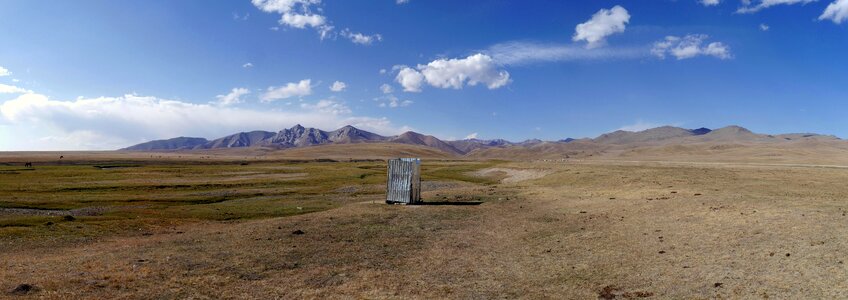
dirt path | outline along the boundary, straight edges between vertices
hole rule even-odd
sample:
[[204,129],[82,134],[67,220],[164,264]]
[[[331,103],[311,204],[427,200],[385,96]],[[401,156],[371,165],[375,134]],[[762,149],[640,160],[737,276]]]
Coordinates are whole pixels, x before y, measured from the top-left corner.
[[506,177],[500,181],[506,183],[515,183],[530,180],[541,178],[551,173],[553,171],[541,169],[525,169],[503,168],[487,168],[471,173],[475,176],[484,177],[494,177],[502,174]]

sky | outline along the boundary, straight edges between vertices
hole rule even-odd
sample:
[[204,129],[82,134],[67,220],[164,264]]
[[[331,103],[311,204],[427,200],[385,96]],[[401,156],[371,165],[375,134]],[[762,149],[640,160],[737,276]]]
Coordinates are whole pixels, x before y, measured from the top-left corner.
[[760,133],[814,132],[848,138],[848,0],[597,0],[589,1],[315,0],[46,1],[0,0],[0,150],[111,150],[151,140],[184,136],[216,138],[242,131],[260,130],[277,131],[297,124],[331,131],[347,124],[388,136],[412,130],[450,140],[468,138],[522,140],[536,138],[547,140],[592,137],[617,129],[636,131],[664,125],[692,128],[739,125]]

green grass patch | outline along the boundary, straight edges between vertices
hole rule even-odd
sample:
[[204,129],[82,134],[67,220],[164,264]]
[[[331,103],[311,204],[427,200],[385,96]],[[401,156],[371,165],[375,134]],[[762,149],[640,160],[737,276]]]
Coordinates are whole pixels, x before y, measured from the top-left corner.
[[[100,215],[78,217],[70,222],[56,216],[12,215],[0,216],[0,241],[9,238],[41,239],[45,237],[64,239],[86,238],[111,234],[135,232],[153,226],[203,221],[227,221],[289,216],[331,209],[353,202],[380,200],[386,180],[386,164],[372,161],[354,162],[325,162],[274,162],[242,164],[225,162],[200,164],[175,162],[161,163],[94,162],[87,164],[37,166],[34,170],[21,171],[17,166],[0,166],[0,208],[70,210],[96,207]],[[426,162],[422,163],[422,180],[461,181],[482,184],[496,183],[492,179],[470,176],[471,172],[497,164],[497,162]]]

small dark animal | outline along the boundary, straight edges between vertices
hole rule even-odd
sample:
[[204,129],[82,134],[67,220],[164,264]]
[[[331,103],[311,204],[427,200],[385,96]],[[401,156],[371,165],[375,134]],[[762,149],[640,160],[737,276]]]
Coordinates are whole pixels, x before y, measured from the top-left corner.
[[59,159],[63,159],[64,157],[65,156],[60,156]]
[[26,162],[24,166],[24,167],[28,168],[32,168],[33,167],[31,162]]

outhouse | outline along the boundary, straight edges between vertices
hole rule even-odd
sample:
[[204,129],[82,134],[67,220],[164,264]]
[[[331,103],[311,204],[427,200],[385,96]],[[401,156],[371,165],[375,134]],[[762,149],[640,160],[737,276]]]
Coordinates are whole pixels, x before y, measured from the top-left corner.
[[391,204],[415,204],[421,202],[420,194],[421,190],[420,168],[421,160],[417,158],[398,158],[388,160],[387,181],[387,194],[386,203]]

